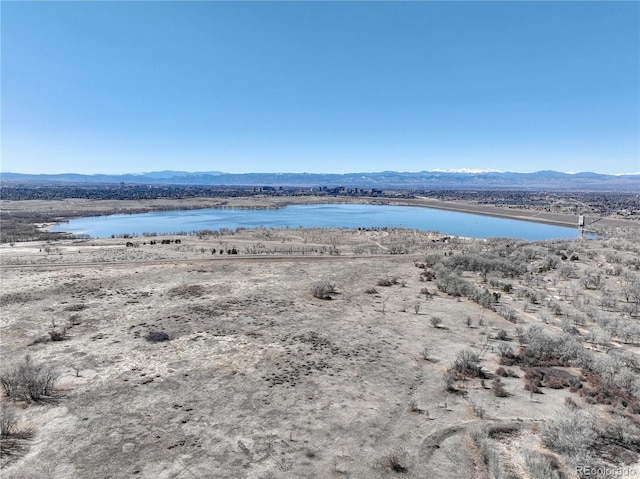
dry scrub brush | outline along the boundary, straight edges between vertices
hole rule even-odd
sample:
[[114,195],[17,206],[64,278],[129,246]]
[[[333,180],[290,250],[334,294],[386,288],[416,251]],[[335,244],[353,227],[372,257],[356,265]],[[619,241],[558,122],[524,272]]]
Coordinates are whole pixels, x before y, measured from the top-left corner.
[[394,472],[399,473],[404,473],[408,472],[408,468],[402,465],[400,454],[394,452],[383,457],[382,464],[383,468],[388,469]]
[[15,400],[23,400],[29,402],[38,402],[51,397],[54,391],[54,384],[57,377],[50,368],[39,365],[33,363],[30,356],[26,355],[22,363],[10,370],[0,374],[0,383],[7,398]]
[[398,284],[398,278],[396,277],[386,277],[388,278],[384,278],[378,279],[376,284],[379,286],[386,287],[392,286]]
[[0,413],[0,457],[2,460],[2,466],[6,465],[6,460],[11,456],[17,456],[23,450],[25,445],[24,440],[29,439],[33,434],[33,430],[29,428],[18,428],[18,419],[14,413],[9,409],[3,406]]
[[640,428],[629,415],[601,415],[594,413],[589,414],[581,410],[571,409],[554,420],[547,422],[541,430],[542,443],[552,450],[566,456],[567,461],[573,466],[585,465],[597,467],[606,466],[618,466],[637,462],[640,450]]
[[145,339],[149,342],[153,343],[160,342],[169,341],[170,339],[169,335],[165,332],[161,331],[150,331],[145,337]]
[[18,420],[14,413],[6,407],[2,407],[0,414],[0,439],[4,439],[10,437],[15,433]]
[[331,294],[336,293],[335,285],[327,281],[324,281],[313,284],[311,288],[311,292],[313,296],[319,299],[331,299]]
[[480,359],[478,354],[474,351],[470,349],[465,349],[458,352],[455,359],[448,371],[462,378],[470,377],[473,378],[486,378],[486,375],[479,364]]
[[[478,427],[470,431],[470,436],[480,452],[484,463],[491,476],[497,479],[505,479],[515,477],[513,467],[509,462],[508,458],[500,453],[499,443],[519,434],[522,429],[522,424],[498,424],[498,425]],[[532,449],[527,449],[523,451],[525,467],[532,479],[558,479],[568,477],[561,461],[553,454]]]
[[533,479],[562,479],[566,477],[561,464],[556,456],[546,453],[542,453],[538,451],[530,449],[524,450],[525,465],[530,474]]
[[473,442],[478,449],[485,465],[491,477],[502,479],[507,477],[504,464],[499,452],[492,440],[488,438],[488,433],[486,428],[477,428],[470,431],[470,436]]

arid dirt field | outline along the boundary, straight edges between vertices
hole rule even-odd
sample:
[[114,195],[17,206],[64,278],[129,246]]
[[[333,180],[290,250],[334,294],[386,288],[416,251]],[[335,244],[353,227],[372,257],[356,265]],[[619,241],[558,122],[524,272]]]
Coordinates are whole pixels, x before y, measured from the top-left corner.
[[9,414],[16,422],[3,438],[2,478],[232,478],[399,477],[434,478],[570,478],[619,469],[640,478],[640,323],[640,236],[638,228],[612,230],[608,239],[535,242],[463,239],[407,230],[255,229],[221,234],[0,244],[1,378],[8,380],[29,354],[30,367],[54,375],[53,390],[38,400],[3,394],[4,419]]

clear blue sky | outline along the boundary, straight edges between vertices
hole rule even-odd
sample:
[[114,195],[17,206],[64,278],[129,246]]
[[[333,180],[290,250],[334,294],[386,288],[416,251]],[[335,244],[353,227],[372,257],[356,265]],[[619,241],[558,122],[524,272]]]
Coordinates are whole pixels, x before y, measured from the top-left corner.
[[546,169],[575,172],[627,173],[640,171],[640,2],[235,2],[86,2],[1,2],[2,42],[1,73],[2,171],[29,173],[120,173],[165,170],[248,172],[365,172],[389,170],[408,171],[469,168],[528,172]]

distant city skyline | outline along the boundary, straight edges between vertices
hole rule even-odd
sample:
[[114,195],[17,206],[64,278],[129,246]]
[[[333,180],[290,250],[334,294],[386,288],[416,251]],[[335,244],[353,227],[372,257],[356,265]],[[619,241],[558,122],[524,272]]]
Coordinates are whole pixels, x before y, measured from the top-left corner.
[[640,171],[640,2],[58,2],[2,2],[1,172],[119,174],[167,170],[231,172],[342,173],[391,171],[478,170],[533,172],[542,170],[627,174]]

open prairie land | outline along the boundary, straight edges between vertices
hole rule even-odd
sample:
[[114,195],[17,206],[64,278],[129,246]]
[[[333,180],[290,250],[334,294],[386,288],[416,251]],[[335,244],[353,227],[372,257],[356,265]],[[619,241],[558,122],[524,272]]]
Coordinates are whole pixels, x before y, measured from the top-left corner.
[[505,239],[475,240],[409,230],[254,229],[193,235],[97,240],[61,240],[0,245],[1,286],[2,476],[8,478],[80,478],[111,477],[180,478],[237,477],[260,478],[340,477],[363,478],[388,477],[569,478],[621,471],[640,478],[640,233],[633,228],[612,230],[607,239],[531,242]]

